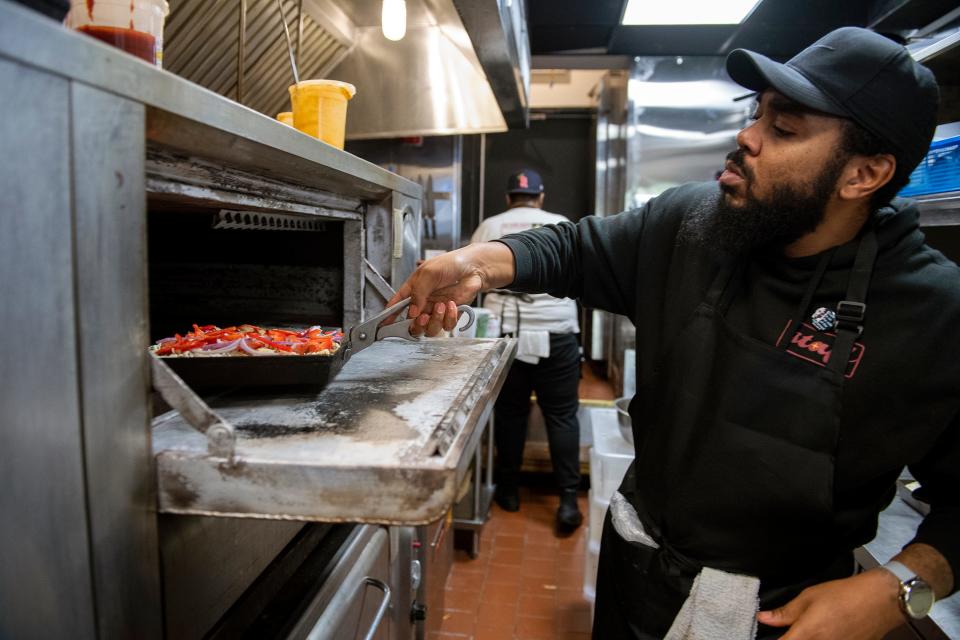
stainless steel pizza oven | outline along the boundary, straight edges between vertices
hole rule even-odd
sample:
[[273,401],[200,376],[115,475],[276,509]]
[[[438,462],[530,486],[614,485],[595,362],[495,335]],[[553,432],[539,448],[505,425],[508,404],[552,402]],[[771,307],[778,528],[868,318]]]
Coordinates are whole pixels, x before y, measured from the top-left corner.
[[17,485],[4,502],[2,585],[5,597],[0,636],[35,636],[40,624],[47,636],[143,638],[412,638],[420,633],[430,571],[414,572],[414,561],[442,563],[454,503],[515,347],[509,340],[380,341],[351,357],[326,387],[234,387],[230,372],[216,391],[187,384],[147,351],[156,338],[188,330],[193,323],[354,326],[378,314],[417,260],[422,191],[420,186],[213,93],[17,7],[0,1],[0,85],[33,107],[5,110],[0,127],[11,152],[4,155],[4,211],[18,212],[14,232],[0,235],[0,273],[5,274],[3,316],[11,328],[2,341],[8,373],[4,378],[3,470]]
[[[509,341],[434,340],[411,342],[387,340],[351,357],[328,385],[277,385],[273,375],[250,381],[237,358],[222,359],[227,369],[214,389],[179,380],[160,359],[152,358],[154,395],[153,446],[156,463],[165,623],[169,637],[229,637],[241,629],[256,629],[258,637],[340,637],[371,632],[378,638],[424,637],[424,602],[439,589],[412,574],[443,560],[437,544],[452,537],[449,512],[477,448],[479,436],[513,353]],[[150,341],[191,330],[192,324],[349,327],[382,310],[394,286],[411,272],[418,252],[420,188],[399,178],[390,190],[349,175],[296,182],[152,144],[147,152],[147,266]]]

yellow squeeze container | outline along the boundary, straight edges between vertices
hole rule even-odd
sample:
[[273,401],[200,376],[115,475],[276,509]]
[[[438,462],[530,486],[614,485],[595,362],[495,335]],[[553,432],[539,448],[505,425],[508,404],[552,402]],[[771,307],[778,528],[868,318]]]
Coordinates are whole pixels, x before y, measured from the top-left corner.
[[286,125],[293,127],[293,116],[292,112],[286,111],[277,114],[276,119],[280,122]]
[[330,80],[306,80],[289,87],[293,112],[293,121],[295,128],[339,149],[343,149],[345,133],[347,101],[355,95],[356,89],[352,84]]

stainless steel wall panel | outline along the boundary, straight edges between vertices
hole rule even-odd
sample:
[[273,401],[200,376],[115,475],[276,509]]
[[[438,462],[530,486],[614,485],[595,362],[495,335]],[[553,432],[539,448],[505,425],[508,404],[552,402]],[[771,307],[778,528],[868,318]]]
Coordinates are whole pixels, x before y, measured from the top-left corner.
[[625,200],[627,208],[637,207],[669,188],[686,182],[712,180],[723,167],[725,154],[736,149],[736,135],[745,125],[752,109],[752,100],[734,100],[747,92],[728,77],[725,68],[725,60],[722,56],[636,57],[627,88],[628,100]]
[[[628,72],[624,70],[613,70],[605,74],[599,87],[596,130],[596,146],[595,215],[605,216],[616,214],[625,208],[625,193],[627,160]],[[592,360],[607,360],[613,380],[619,380],[619,356],[613,352],[614,326],[617,322],[612,314],[595,309],[590,311],[589,319],[585,331],[588,337],[585,341],[586,353]]]
[[74,212],[76,228],[76,276],[83,431],[94,584],[100,638],[159,638],[161,626],[155,498],[149,437],[148,393],[149,383],[145,346],[149,344],[147,324],[146,275],[146,205],[144,196],[145,106],[78,83],[72,83],[70,100]]
[[84,478],[77,373],[77,347],[72,252],[69,113],[71,104],[68,81],[0,58],[0,225],[4,230],[0,240],[0,348],[3,358],[0,368],[0,542],[0,638],[95,638],[96,632],[90,576],[89,542],[84,502]]
[[624,210],[626,164],[627,154],[627,101],[628,71],[616,70],[608,73],[603,77],[599,91],[596,128],[596,155],[595,213],[601,216],[612,215]]

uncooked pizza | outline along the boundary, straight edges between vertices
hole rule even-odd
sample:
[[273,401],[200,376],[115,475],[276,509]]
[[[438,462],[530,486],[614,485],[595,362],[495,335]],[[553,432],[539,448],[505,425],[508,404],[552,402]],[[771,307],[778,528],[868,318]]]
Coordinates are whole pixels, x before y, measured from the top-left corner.
[[338,351],[344,334],[338,330],[325,330],[320,327],[296,330],[264,328],[248,324],[223,328],[212,325],[199,326],[194,323],[192,331],[162,339],[149,348],[157,356],[188,357],[307,355],[330,355]]

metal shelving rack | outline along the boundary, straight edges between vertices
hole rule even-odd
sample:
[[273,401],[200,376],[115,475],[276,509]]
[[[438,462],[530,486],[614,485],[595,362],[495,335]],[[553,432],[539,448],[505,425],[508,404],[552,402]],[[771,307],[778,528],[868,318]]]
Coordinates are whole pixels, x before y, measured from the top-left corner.
[[947,192],[914,197],[920,210],[920,224],[924,227],[933,227],[956,226],[960,225],[960,191]]

